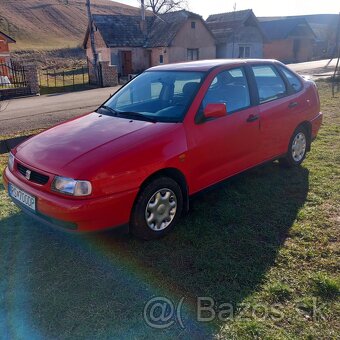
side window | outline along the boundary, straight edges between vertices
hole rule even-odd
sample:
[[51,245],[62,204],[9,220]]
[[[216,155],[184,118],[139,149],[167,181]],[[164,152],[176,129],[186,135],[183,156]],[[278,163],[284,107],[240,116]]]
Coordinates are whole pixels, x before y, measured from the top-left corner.
[[277,71],[273,66],[269,65],[260,65],[258,66],[252,66],[258,90],[259,97],[260,103],[262,103],[284,97],[287,91],[285,84],[283,80]]
[[302,84],[298,77],[292,72],[286,68],[280,65],[278,67],[282,72],[285,76],[292,87],[295,91],[295,92],[299,92],[302,88]]
[[228,114],[233,112],[250,106],[250,101],[249,90],[247,81],[246,77],[242,68],[237,68],[225,71],[218,74],[213,80],[209,88],[206,93],[202,103],[204,108],[207,104],[212,103],[225,103],[226,105]]

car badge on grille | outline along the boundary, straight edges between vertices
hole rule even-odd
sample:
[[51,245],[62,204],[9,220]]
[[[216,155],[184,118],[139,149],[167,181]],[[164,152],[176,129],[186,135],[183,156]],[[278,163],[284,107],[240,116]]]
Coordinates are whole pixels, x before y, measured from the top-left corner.
[[30,170],[26,170],[25,177],[27,180],[30,180],[31,172]]

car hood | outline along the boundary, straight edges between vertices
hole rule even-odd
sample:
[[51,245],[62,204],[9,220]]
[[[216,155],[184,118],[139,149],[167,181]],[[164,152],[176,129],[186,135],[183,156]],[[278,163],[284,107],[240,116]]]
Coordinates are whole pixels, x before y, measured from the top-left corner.
[[[16,157],[23,162],[36,168],[52,173],[57,174],[75,160],[91,152],[95,151],[99,148],[118,139],[125,138],[143,129],[151,129],[157,125],[164,125],[164,123],[154,123],[109,116],[94,112],[89,114],[57,126],[35,136],[29,139],[18,146],[14,152]],[[135,140],[132,135],[129,141]]]

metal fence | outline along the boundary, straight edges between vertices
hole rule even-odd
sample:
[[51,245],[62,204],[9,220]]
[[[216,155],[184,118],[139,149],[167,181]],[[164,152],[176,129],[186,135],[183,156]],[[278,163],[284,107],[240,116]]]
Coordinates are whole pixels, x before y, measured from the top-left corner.
[[41,88],[78,88],[82,86],[85,86],[89,84],[89,75],[87,67],[80,67],[82,68],[68,69],[43,69],[39,71],[39,84]]
[[26,78],[26,72],[24,66],[18,63],[14,62],[9,62],[5,63],[0,63],[0,100],[4,99],[8,99],[16,97],[30,94],[30,90],[28,82]]
[[23,66],[16,63],[10,62],[6,63],[0,63],[0,88],[19,88],[26,87],[27,85],[25,70]]

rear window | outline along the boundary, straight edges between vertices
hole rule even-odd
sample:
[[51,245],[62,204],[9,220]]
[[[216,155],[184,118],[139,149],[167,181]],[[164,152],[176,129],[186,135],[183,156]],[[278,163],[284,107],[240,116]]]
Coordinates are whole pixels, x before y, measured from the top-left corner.
[[256,81],[260,103],[262,103],[284,97],[287,91],[285,84],[283,80],[277,71],[273,66],[269,65],[259,65],[257,66],[252,66],[252,67]]
[[299,78],[292,72],[286,68],[280,65],[277,67],[280,69],[287,79],[291,86],[294,90],[296,92],[300,91],[302,88],[302,84]]

